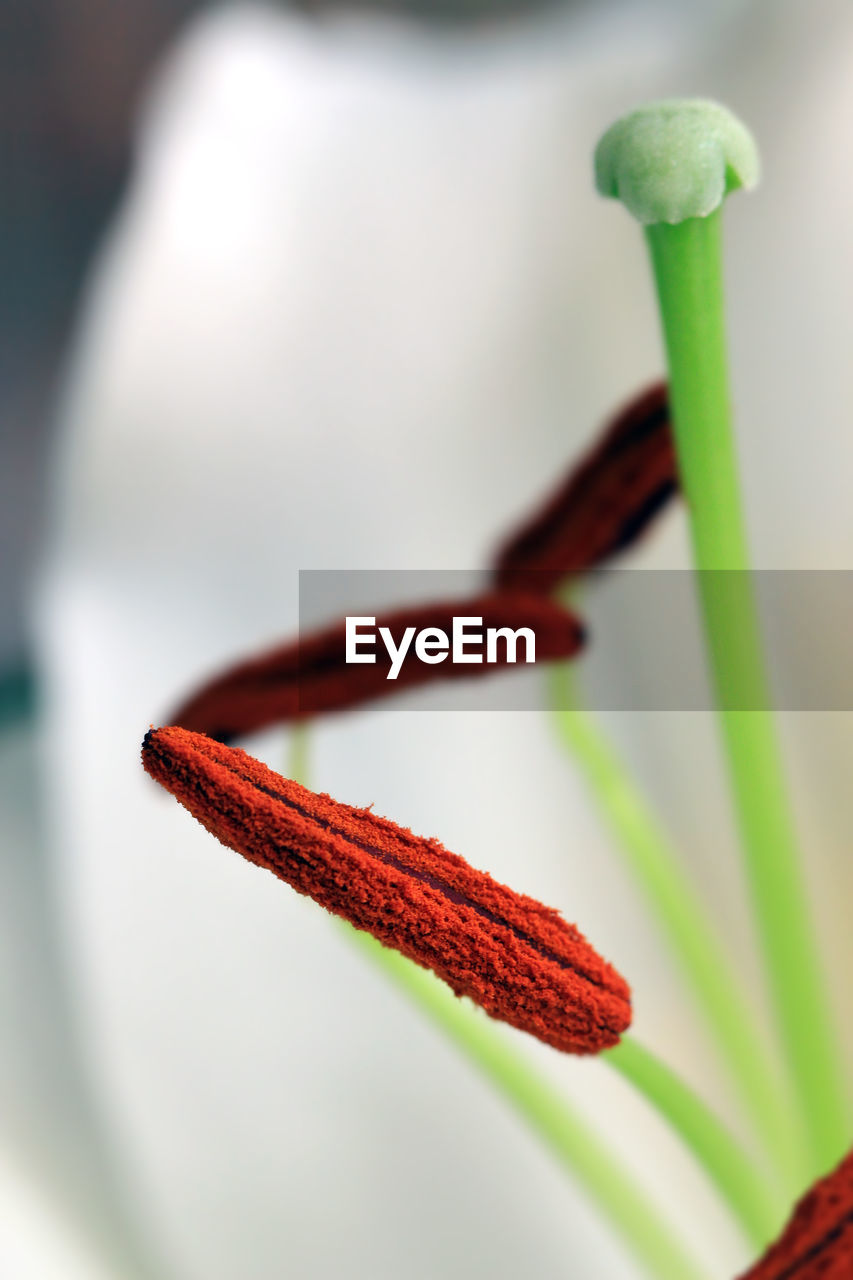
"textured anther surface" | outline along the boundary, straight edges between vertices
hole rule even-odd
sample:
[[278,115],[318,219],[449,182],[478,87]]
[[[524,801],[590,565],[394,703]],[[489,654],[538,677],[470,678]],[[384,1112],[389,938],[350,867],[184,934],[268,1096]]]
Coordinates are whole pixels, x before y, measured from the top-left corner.
[[[499,646],[497,663],[459,666],[447,661],[431,666],[408,657],[395,681],[387,679],[390,661],[379,645],[375,664],[347,664],[345,660],[345,625],[343,621],[304,635],[234,665],[200,686],[169,717],[182,726],[224,741],[272,725],[348,709],[410,688],[449,679],[481,678],[506,667],[507,647]],[[484,628],[532,628],[536,635],[536,662],[572,658],[583,645],[583,630],[578,618],[557,603],[532,594],[494,593],[471,599],[434,602],[394,610],[376,617],[375,628],[388,627],[398,640],[407,627],[423,628],[436,627],[450,634],[454,616],[481,616]]]
[[366,810],[343,805],[280,776],[244,752],[175,726],[148,732],[142,750],[143,767],[224,844],[288,882],[293,888],[434,972],[458,994],[471,997],[489,1013],[565,1052],[593,1054],[615,1044],[631,1022],[630,990],[622,977],[554,910],[493,880],[444,848]]
[[851,1280],[853,1276],[853,1151],[831,1174],[817,1182],[797,1206],[782,1235],[758,1263],[743,1276],[740,1280]]
[[495,558],[495,584],[503,589],[549,592],[565,579],[588,572],[635,544],[679,487],[666,384],[661,381],[648,388],[621,409],[586,455],[548,499],[505,543]]

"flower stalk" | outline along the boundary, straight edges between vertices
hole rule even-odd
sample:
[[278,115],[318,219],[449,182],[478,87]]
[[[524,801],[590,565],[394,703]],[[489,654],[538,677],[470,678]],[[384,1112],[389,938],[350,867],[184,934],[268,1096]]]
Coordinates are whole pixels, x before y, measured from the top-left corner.
[[603,1055],[603,1060],[634,1086],[670,1125],[696,1157],[729,1207],[748,1240],[757,1248],[763,1248],[778,1229],[783,1210],[781,1202],[768,1185],[765,1175],[699,1096],[669,1067],[632,1037],[625,1037],[618,1046]]
[[768,1158],[769,1175],[788,1199],[800,1189],[806,1154],[805,1135],[784,1076],[768,1050],[717,931],[680,864],[679,856],[652,809],[594,717],[578,704],[574,673],[568,664],[558,664],[549,673],[557,732],[594,798],[597,808],[651,907],[681,971],[707,1021],[746,1112]]
[[775,1016],[811,1136],[813,1172],[824,1171],[838,1159],[849,1137],[839,1058],[806,893],[764,663],[757,606],[753,592],[732,425],[724,323],[721,227],[721,204],[728,191],[757,181],[758,157],[743,126],[716,104],[667,102],[650,106],[617,123],[603,138],[596,153],[599,190],[612,196],[629,190],[632,210],[646,225],[665,342],[679,471],[687,503],[707,646],[734,803]]
[[[532,1068],[489,1031],[473,1010],[447,997],[447,991],[399,955],[362,932],[345,927],[347,936],[484,1074],[550,1148],[567,1171],[580,1183],[604,1217],[611,1220],[639,1260],[656,1276],[668,1276],[670,1266],[693,1267],[654,1209],[650,1220],[637,1230],[651,1205],[641,1208],[645,1197],[595,1133],[542,1078],[537,1080]],[[693,1090],[673,1071],[632,1038],[625,1036],[601,1057],[639,1092],[690,1150],[721,1195],[749,1243],[762,1250],[777,1231],[785,1205],[770,1187],[766,1176]],[[287,771],[295,776],[294,769],[307,769],[307,726],[298,726],[299,737],[290,738]]]
[[573,1108],[535,1067],[474,1009],[454,998],[451,992],[428,973],[395,952],[382,947],[369,935],[348,930],[352,939],[477,1068],[551,1152],[561,1167],[583,1190],[651,1280],[709,1280],[708,1274],[679,1238],[646,1191],[577,1110]]

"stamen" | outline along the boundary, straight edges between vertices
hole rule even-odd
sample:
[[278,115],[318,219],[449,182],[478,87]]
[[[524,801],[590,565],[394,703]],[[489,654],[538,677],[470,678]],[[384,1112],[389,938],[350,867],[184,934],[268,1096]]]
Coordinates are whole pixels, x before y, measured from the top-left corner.
[[559,913],[495,881],[444,848],[366,810],[346,806],[285,779],[245,753],[180,727],[150,730],[142,747],[143,766],[224,844],[288,882],[296,890],[434,972],[458,994],[472,998],[490,1014],[559,1049],[578,1054],[596,1053],[617,1043],[631,1021],[630,991],[624,980]]
[[853,1151],[831,1174],[819,1181],[798,1204],[783,1234],[758,1263],[743,1276],[741,1280],[849,1280],[853,1275]]
[[495,583],[499,588],[549,593],[564,579],[591,570],[637,541],[678,488],[674,445],[671,432],[667,385],[659,382],[625,405],[583,460],[536,513],[506,543],[495,558]]
[[[276,723],[285,723],[353,707],[410,688],[453,678],[482,677],[508,666],[508,647],[499,645],[495,662],[462,666],[448,660],[433,666],[408,657],[395,680],[389,680],[390,657],[378,646],[375,664],[346,664],[345,623],[341,621],[232,666],[191,695],[169,718],[176,723],[224,742]],[[583,629],[579,620],[561,605],[543,598],[505,593],[405,607],[376,618],[376,628],[388,627],[396,638],[412,625],[417,630],[434,627],[450,634],[454,615],[482,617],[484,628],[531,628],[536,636],[536,662],[572,658],[583,645]]]

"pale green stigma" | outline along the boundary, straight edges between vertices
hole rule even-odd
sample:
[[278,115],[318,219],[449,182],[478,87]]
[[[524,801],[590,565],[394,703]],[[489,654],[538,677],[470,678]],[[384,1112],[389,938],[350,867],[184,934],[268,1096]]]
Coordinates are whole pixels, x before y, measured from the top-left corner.
[[751,133],[729,110],[716,102],[698,99],[671,99],[650,103],[621,118],[605,132],[595,151],[596,188],[604,196],[620,199],[641,224],[678,223],[693,217],[706,217],[719,207],[729,192],[740,187],[749,189],[758,183],[760,166],[757,148]]

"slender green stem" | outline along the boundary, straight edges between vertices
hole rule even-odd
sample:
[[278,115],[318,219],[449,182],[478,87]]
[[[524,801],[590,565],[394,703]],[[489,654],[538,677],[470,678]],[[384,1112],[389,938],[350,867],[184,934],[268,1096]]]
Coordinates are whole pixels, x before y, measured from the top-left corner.
[[[428,1017],[484,1075],[552,1152],[564,1170],[582,1187],[592,1202],[617,1231],[627,1249],[653,1280],[708,1280],[707,1274],[680,1242],[643,1189],[580,1116],[479,1011],[455,996],[445,984],[412,962],[344,922],[338,922],[350,940]],[[307,777],[308,748],[307,729],[289,743],[289,774],[301,782]]]
[[310,726],[305,722],[297,722],[291,728],[287,746],[287,766],[288,776],[300,782],[309,776]]
[[730,413],[723,308],[720,210],[705,218],[691,218],[674,225],[659,223],[646,228],[657,285],[670,373],[670,390],[681,478],[687,501],[711,668],[753,900],[776,1017],[811,1133],[816,1172],[830,1168],[850,1143],[838,1053],[806,897],[764,667],[757,610],[748,574],[749,562]]
[[458,998],[439,980],[394,951],[388,950],[369,935],[347,928],[357,943],[411,999],[482,1072],[551,1151],[565,1171],[577,1181],[654,1280],[699,1280],[705,1274],[660,1216],[654,1203],[585,1121],[530,1064],[482,1014]]
[[567,663],[553,666],[549,672],[557,731],[595,799],[599,811],[647,899],[717,1041],[733,1083],[771,1161],[774,1173],[788,1200],[801,1190],[809,1168],[804,1134],[788,1088],[764,1042],[727,953],[698,896],[681,867],[679,857],[646,800],[594,717],[579,707],[573,666]]
[[632,1038],[626,1037],[613,1049],[602,1055],[604,1060],[632,1084],[670,1124],[697,1158],[735,1216],[750,1243],[760,1250],[772,1240],[783,1223],[789,1206],[770,1192],[764,1172],[756,1167],[739,1144],[699,1096],[692,1091],[678,1075]]

